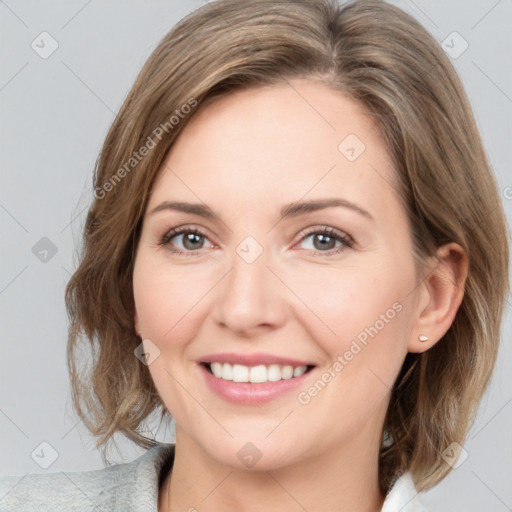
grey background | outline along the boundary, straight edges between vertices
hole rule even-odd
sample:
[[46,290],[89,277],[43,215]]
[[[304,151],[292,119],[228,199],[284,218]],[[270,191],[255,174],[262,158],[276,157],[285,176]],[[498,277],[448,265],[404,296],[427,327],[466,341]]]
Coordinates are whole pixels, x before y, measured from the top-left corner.
[[[16,1],[0,2],[0,84],[2,169],[0,199],[1,234],[0,301],[3,356],[0,360],[0,473],[23,475],[29,472],[75,471],[102,468],[103,464],[91,435],[72,413],[65,357],[67,321],[63,298],[64,287],[76,264],[76,253],[87,206],[92,197],[91,175],[103,138],[145,59],[163,36],[185,14],[204,3],[200,0],[174,1]],[[441,44],[445,39],[457,54],[465,47],[457,32],[470,46],[453,61],[465,85],[492,164],[499,182],[509,220],[512,213],[512,177],[510,149],[512,129],[512,81],[510,55],[512,40],[512,0],[449,1],[406,0],[393,2],[415,16]],[[469,457],[438,486],[423,496],[424,503],[434,512],[491,510],[497,512],[512,510],[512,403],[511,305],[507,304],[501,351],[494,377],[464,447]],[[130,461],[144,451],[118,438],[119,452],[110,452],[110,461],[119,462]],[[57,50],[45,60],[31,48],[32,41],[42,46],[40,33],[46,30],[58,44]],[[170,443],[173,429],[155,431],[156,438]],[[46,52],[50,47],[51,40],[45,39]]]

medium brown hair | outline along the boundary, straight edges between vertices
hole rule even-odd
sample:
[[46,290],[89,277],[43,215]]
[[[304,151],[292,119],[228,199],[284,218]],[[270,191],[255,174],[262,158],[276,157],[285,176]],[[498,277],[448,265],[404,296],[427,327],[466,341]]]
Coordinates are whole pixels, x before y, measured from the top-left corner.
[[[141,433],[141,426],[151,413],[161,407],[162,418],[167,414],[146,367],[133,354],[140,341],[134,330],[133,264],[143,216],[152,184],[167,152],[186,125],[211,99],[241,88],[282,83],[294,78],[307,78],[348,95],[371,112],[392,156],[400,186],[399,193],[407,207],[417,261],[422,262],[446,242],[458,242],[470,260],[463,301],[453,323],[443,339],[423,354],[408,354],[393,389],[385,422],[379,464],[380,487],[385,493],[396,476],[409,469],[419,490],[429,488],[441,480],[451,469],[441,458],[442,451],[452,442],[463,443],[493,369],[498,349],[503,306],[508,289],[508,231],[495,179],[491,171],[471,109],[457,73],[435,39],[410,15],[382,1],[362,0],[340,6],[333,0],[257,0],[249,2],[221,0],[209,3],[187,16],[162,39],[143,67],[109,131],[96,166],[94,178],[95,196],[87,217],[80,263],[66,289],[66,302],[71,321],[67,354],[74,406],[87,427],[98,437],[97,446],[103,446],[118,431],[145,448],[155,443]],[[87,340],[93,356],[90,367],[84,367],[78,349]]]

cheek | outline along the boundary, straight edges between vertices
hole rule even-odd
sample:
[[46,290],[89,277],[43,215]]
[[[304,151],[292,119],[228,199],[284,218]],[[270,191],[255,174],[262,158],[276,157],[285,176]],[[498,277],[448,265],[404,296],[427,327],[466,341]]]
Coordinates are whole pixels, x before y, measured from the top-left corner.
[[197,316],[201,310],[201,300],[212,286],[207,281],[196,276],[191,267],[171,265],[167,262],[155,263],[153,259],[142,250],[136,261],[133,276],[133,284],[135,303],[141,336],[152,341],[160,351],[159,356],[150,364],[148,368],[155,386],[167,409],[172,412],[174,419],[178,422],[184,421],[188,418],[197,416],[197,412],[194,408],[194,403],[183,390],[180,383],[187,382],[186,367],[186,347],[195,336],[200,325]]
[[189,329],[196,325],[191,319],[201,300],[211,287],[203,272],[201,279],[190,268],[165,264],[154,265],[146,265],[143,257],[135,264],[133,280],[135,302],[141,333],[144,337],[153,339],[162,343],[172,339],[177,341],[190,339]]
[[405,266],[369,266],[364,267],[320,268],[299,277],[297,273],[288,277],[295,293],[308,308],[301,307],[302,314],[295,312],[309,336],[324,353],[326,366],[330,366],[341,357],[342,372],[343,376],[338,382],[351,383],[350,389],[355,385],[371,388],[379,379],[386,387],[391,387],[406,354],[412,307],[410,292],[414,281],[414,273]]
[[289,274],[287,282],[293,283],[293,290],[297,297],[310,311],[310,317],[315,318],[318,332],[330,333],[335,343],[356,337],[368,327],[377,323],[378,330],[383,330],[382,321],[387,325],[402,315],[396,313],[401,306],[394,304],[398,302],[403,306],[408,290],[405,279],[399,277],[397,269],[359,266],[355,267],[313,269],[308,272]]

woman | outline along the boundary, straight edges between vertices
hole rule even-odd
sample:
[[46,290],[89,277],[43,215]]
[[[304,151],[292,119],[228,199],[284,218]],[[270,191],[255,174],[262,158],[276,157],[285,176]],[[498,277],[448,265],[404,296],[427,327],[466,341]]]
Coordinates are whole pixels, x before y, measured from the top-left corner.
[[[150,450],[132,463],[85,473],[30,475],[5,500],[4,510],[34,509],[200,511],[222,510],[423,511],[417,493],[440,482],[452,468],[491,374],[496,357],[504,299],[508,290],[507,228],[496,187],[466,96],[451,64],[431,36],[405,12],[379,1],[358,1],[343,7],[327,0],[242,2],[222,0],[206,5],[185,18],[161,42],[145,64],[107,136],[95,174],[95,197],[87,218],[82,259],[65,295],[71,319],[68,358],[76,410],[103,447],[117,431]],[[145,420],[156,408],[176,421],[176,444],[159,444],[140,433]],[[95,355],[90,376],[81,366],[77,351],[86,337]]]

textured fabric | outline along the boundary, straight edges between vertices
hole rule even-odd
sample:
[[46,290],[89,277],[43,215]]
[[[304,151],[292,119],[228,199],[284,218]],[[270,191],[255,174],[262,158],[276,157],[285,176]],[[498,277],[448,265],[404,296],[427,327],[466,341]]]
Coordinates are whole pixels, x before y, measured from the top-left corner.
[[101,512],[105,511],[128,512],[157,512],[159,476],[166,459],[174,456],[174,445],[164,445],[160,444],[152,448],[133,462],[109,466],[103,469],[83,472],[66,472],[42,474],[28,474],[23,477],[0,476],[0,511],[5,512]]
[[[174,459],[174,445],[158,444],[132,462],[110,466],[103,469],[83,472],[66,472],[42,474],[28,474],[20,477],[8,476],[0,476],[0,512],[7,512],[104,512],[158,512],[158,494],[160,481],[171,467]],[[386,498],[381,512],[426,512],[422,507],[410,475],[406,473],[397,480]]]

